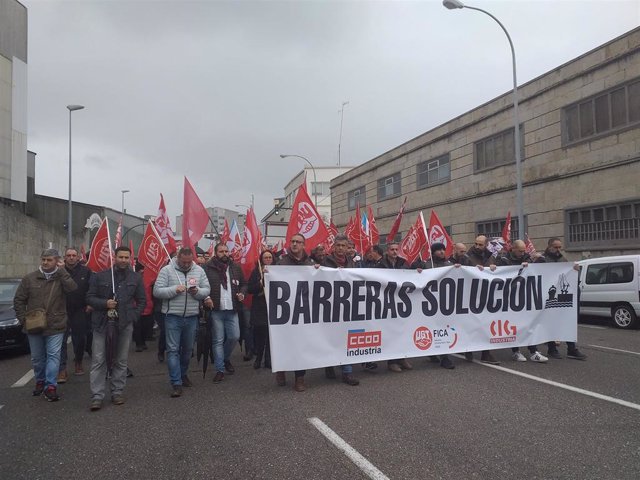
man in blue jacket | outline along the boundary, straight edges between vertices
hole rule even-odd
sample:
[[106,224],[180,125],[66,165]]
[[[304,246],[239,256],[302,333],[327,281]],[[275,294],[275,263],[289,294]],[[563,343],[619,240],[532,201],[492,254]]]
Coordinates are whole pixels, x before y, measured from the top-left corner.
[[209,297],[210,289],[209,282],[203,269],[194,262],[193,251],[189,248],[181,248],[177,256],[167,265],[161,269],[154,285],[153,292],[154,297],[162,300],[162,312],[165,316],[166,345],[168,370],[172,388],[171,397],[180,397],[183,392],[183,387],[191,387],[192,384],[187,375],[190,360],[192,353],[201,301]]

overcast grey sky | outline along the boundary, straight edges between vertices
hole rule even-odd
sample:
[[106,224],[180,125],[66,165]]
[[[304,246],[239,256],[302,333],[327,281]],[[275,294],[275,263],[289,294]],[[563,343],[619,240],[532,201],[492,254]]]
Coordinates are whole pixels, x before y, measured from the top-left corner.
[[[73,113],[73,199],[120,209],[121,189],[131,190],[126,197],[127,212],[138,215],[155,214],[162,191],[173,223],[182,206],[183,175],[187,175],[205,205],[233,208],[235,204],[247,204],[254,193],[258,219],[271,208],[273,198],[282,195],[284,186],[305,162],[279,158],[280,152],[307,156],[316,166],[336,164],[342,100],[349,100],[344,116],[342,165],[358,165],[511,89],[511,53],[505,36],[493,19],[474,10],[446,10],[440,1],[140,1],[53,1],[23,0],[29,15],[29,149],[36,152],[36,192],[67,199],[68,151],[68,104],[83,104],[87,109]],[[640,1],[593,0],[589,1],[474,1],[467,4],[486,9],[502,21],[511,34],[517,54],[519,83],[524,83],[640,25]]]

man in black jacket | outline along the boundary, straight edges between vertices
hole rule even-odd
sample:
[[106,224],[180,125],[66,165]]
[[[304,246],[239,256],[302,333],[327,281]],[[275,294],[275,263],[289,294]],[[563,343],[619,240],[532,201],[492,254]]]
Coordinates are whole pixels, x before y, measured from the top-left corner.
[[[548,240],[548,245],[542,256],[542,260],[546,263],[568,262],[562,253],[563,243],[558,237],[553,237]],[[575,342],[566,342],[567,346],[567,358],[570,358],[580,360],[586,360],[586,355],[579,351]],[[551,341],[547,343],[548,349],[548,356],[557,359],[562,359],[562,355],[559,352],[555,341]]]
[[57,383],[65,383],[68,377],[67,372],[67,340],[70,331],[74,353],[75,375],[85,375],[82,363],[84,352],[86,347],[87,335],[90,319],[89,315],[91,308],[87,306],[86,297],[89,287],[91,272],[86,266],[82,265],[76,248],[71,247],[66,250],[64,257],[65,268],[77,285],[77,289],[67,295],[66,299],[67,305],[68,327],[64,337],[61,351],[60,366]]
[[230,360],[231,355],[240,336],[239,313],[243,308],[242,303],[247,292],[247,285],[240,267],[231,260],[226,243],[218,243],[215,247],[215,255],[205,264],[204,269],[210,285],[210,297],[205,298],[204,305],[212,310],[211,315],[213,326],[213,340],[214,362],[216,370],[213,382],[218,383],[224,379],[225,370],[230,375],[234,373],[235,369]]
[[86,297],[87,304],[93,308],[91,319],[93,331],[92,356],[90,379],[91,401],[90,410],[95,411],[101,408],[105,393],[107,369],[106,357],[107,318],[117,312],[117,339],[110,381],[111,400],[114,405],[121,405],[125,403],[123,392],[126,383],[128,355],[134,323],[138,321],[146,303],[146,297],[142,277],[131,269],[130,264],[131,252],[128,247],[120,246],[115,251],[115,266],[91,276],[90,285]]

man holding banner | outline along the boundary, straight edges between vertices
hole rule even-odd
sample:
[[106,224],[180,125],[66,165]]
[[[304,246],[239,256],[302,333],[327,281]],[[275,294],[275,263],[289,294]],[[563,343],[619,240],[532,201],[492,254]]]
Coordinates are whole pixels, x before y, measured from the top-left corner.
[[[305,250],[305,238],[301,233],[296,233],[290,237],[290,244],[287,253],[280,258],[278,265],[293,266],[313,266],[314,262],[307,254]],[[307,370],[296,370],[295,376],[294,390],[298,392],[304,392],[306,389],[304,378]],[[279,386],[285,386],[286,382],[285,371],[278,371],[276,374],[276,381]]]

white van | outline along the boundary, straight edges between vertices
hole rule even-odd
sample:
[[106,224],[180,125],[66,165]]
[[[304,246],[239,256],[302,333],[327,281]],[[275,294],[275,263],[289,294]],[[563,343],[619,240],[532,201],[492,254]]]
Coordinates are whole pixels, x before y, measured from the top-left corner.
[[640,255],[624,255],[589,259],[577,262],[581,266],[580,275],[580,295],[579,314],[584,315],[591,315],[612,318],[617,327],[628,329],[637,327],[640,314]]

